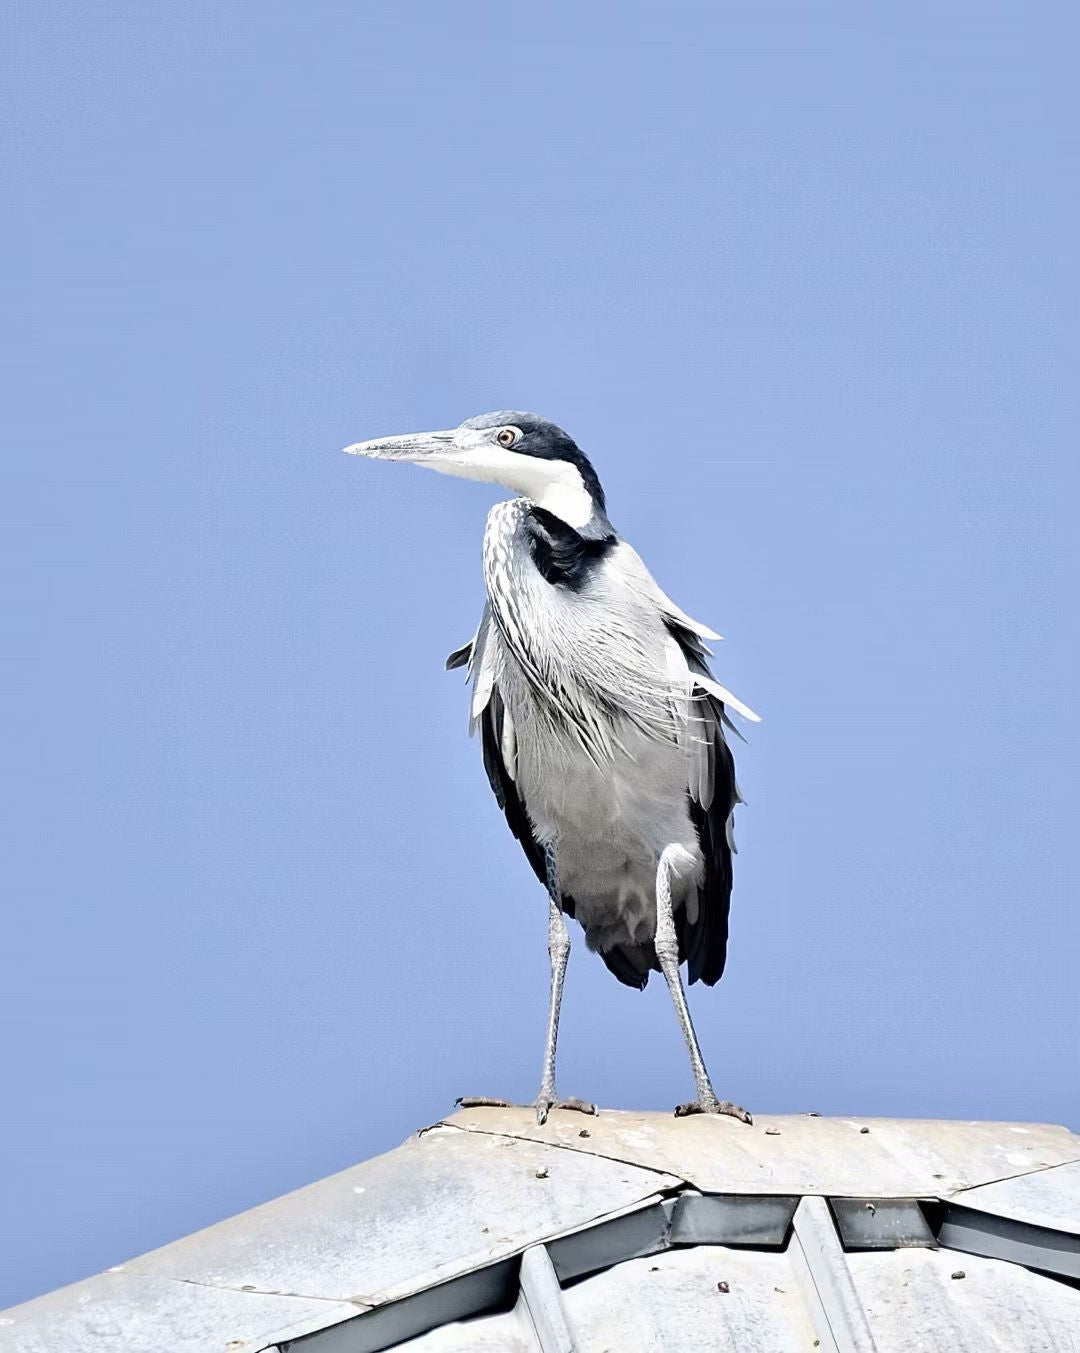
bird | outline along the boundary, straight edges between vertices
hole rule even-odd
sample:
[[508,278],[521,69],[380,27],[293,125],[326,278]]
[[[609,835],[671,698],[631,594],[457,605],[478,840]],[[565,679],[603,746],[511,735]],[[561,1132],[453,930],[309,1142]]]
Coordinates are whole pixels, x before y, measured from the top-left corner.
[[[687,614],[662,591],[633,547],[617,533],[609,518],[604,490],[589,458],[563,429],[533,413],[502,410],[467,419],[454,429],[384,437],[349,445],[348,454],[413,465],[510,489],[515,496],[490,508],[481,547],[487,600],[476,633],[445,660],[448,671],[466,667],[471,684],[469,733],[479,732],[483,763],[494,797],[547,895],[550,995],[540,1090],[532,1105],[541,1126],[555,1107],[595,1113],[593,1104],[556,1093],[556,1049],[570,939],[566,917],[577,921],[591,949],[622,984],[642,990],[655,970],[666,982],[690,1060],[696,1098],[676,1107],[676,1116],[719,1113],[751,1124],[752,1114],[715,1093],[695,1031],[679,969],[685,963],[689,984],[716,985],[725,969],[732,876],[734,811],[741,801],[728,733],[738,733],[730,713],[756,724],[760,717],[711,676],[708,644],[722,637]],[[508,1101],[475,1095],[457,1101],[467,1107]]]

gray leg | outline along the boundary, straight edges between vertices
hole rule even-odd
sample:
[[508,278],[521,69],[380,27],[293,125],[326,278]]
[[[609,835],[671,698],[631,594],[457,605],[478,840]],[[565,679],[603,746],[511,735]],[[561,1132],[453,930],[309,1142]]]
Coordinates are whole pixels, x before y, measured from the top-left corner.
[[548,946],[551,974],[549,1013],[541,1085],[535,1104],[538,1125],[545,1122],[552,1107],[572,1108],[587,1113],[596,1113],[595,1106],[576,1100],[559,1101],[556,1094],[555,1074],[558,1031],[565,974],[570,948],[570,938],[562,912],[560,887],[554,848],[550,845],[545,848],[545,869],[549,903]]
[[550,1108],[556,1102],[555,1073],[558,1030],[565,973],[571,941],[560,908],[549,897],[548,947],[551,969],[549,1012],[541,1084],[536,1103],[538,1124],[545,1121]]
[[694,1028],[680,977],[677,935],[675,929],[671,885],[671,863],[673,854],[683,848],[669,845],[663,852],[658,865],[656,883],[657,922],[654,944],[661,969],[668,986],[689,1055],[697,1092],[697,1100],[677,1107],[676,1117],[697,1113],[728,1114],[749,1123],[753,1120],[746,1111],[728,1101],[719,1101],[713,1090]]
[[[545,850],[545,869],[549,903],[548,948],[551,970],[550,1003],[541,1085],[534,1106],[538,1125],[543,1125],[553,1107],[593,1114],[597,1112],[594,1105],[577,1099],[559,1100],[556,1095],[555,1076],[557,1041],[563,988],[570,947],[570,939],[561,908],[561,892],[554,849],[549,845]],[[490,1097],[469,1096],[457,1099],[457,1103],[465,1108],[488,1106],[511,1107],[507,1101]]]

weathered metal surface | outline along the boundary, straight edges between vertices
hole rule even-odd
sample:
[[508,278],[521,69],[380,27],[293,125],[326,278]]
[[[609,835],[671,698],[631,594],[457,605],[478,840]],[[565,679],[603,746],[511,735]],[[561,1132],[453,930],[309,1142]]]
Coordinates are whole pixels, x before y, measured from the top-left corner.
[[611,1213],[676,1182],[667,1176],[624,1163],[572,1153],[547,1144],[498,1137],[474,1138],[455,1130],[435,1129],[407,1142],[403,1147],[140,1258],[128,1266],[131,1271],[232,1288],[253,1284],[257,1289],[359,1301],[370,1307],[398,1299],[521,1250],[528,1245]]
[[575,1353],[574,1341],[568,1327],[561,1288],[546,1248],[541,1245],[527,1249],[521,1258],[520,1279],[521,1295],[528,1311],[540,1350],[544,1353]]
[[1080,1235],[1000,1217],[950,1202],[943,1207],[939,1238],[940,1244],[965,1252],[1003,1260],[1080,1281]]
[[831,1119],[808,1116],[761,1117],[751,1127],[726,1117],[691,1117],[680,1119],[661,1114],[604,1110],[589,1122],[589,1139],[579,1138],[580,1119],[564,1114],[540,1128],[528,1110],[483,1108],[460,1111],[447,1121],[458,1128],[472,1132],[552,1142],[574,1150],[622,1160],[675,1175],[708,1193],[773,1193],[876,1197],[935,1197],[1028,1172],[1080,1160],[1080,1139],[1063,1127],[1051,1125],[876,1119]]
[[1031,1224],[1080,1233],[1080,1159],[1036,1173],[1001,1180],[962,1192],[955,1196],[955,1201],[966,1206]]
[[430,1330],[509,1305],[517,1289],[517,1260],[505,1259],[480,1269],[463,1274],[443,1283],[374,1308],[350,1320],[311,1334],[295,1342],[283,1341],[277,1353],[381,1353]]
[[884,1353],[1075,1353],[1080,1344],[1080,1291],[1012,1264],[950,1252],[944,1249],[860,1253],[847,1255],[850,1272],[877,1344]]
[[852,1279],[827,1203],[822,1197],[803,1197],[795,1213],[790,1257],[794,1271],[798,1274],[810,1319],[823,1346],[838,1353],[874,1353],[876,1346]]
[[569,1325],[581,1353],[597,1350],[677,1350],[681,1353],[713,1353],[719,1349],[751,1350],[755,1353],[812,1352],[815,1335],[788,1258],[784,1253],[726,1249],[722,1247],[694,1247],[630,1261],[565,1288],[563,1295]]
[[5,1311],[0,1318],[0,1353],[248,1353],[358,1314],[357,1306],[305,1297],[209,1287],[122,1271],[106,1273]]
[[527,1309],[522,1299],[510,1313],[478,1317],[471,1320],[449,1324],[395,1346],[394,1353],[544,1353],[537,1341]]
[[785,1242],[799,1199],[793,1196],[775,1195],[704,1195],[692,1193],[679,1197],[673,1211],[669,1238],[671,1245],[706,1244],[739,1245],[761,1247],[781,1247]]
[[831,1206],[843,1246],[847,1249],[893,1249],[903,1247],[933,1247],[936,1243],[933,1233],[917,1201],[902,1199],[866,1199],[839,1198],[831,1200]]
[[[821,1353],[927,1350],[1080,1350],[1080,1290],[1019,1267],[1080,1276],[1080,1140],[1062,1128],[1017,1124],[767,1118],[751,1128],[732,1120],[607,1112],[590,1120],[556,1111],[542,1129],[529,1111],[478,1108],[422,1133],[397,1150],[89,1280],[0,1314],[0,1353],[262,1353],[371,1353],[403,1344],[419,1353],[487,1350],[514,1353],[641,1347],[789,1349],[818,1347]],[[970,1250],[844,1252],[834,1218],[849,1245],[926,1243],[916,1199],[942,1199],[929,1208],[942,1242]],[[939,1305],[935,1325],[924,1308]]]
[[564,1282],[635,1257],[652,1254],[667,1247],[672,1204],[656,1198],[643,1207],[635,1208],[616,1217],[549,1242],[548,1250],[559,1280]]
[[[455,1276],[483,1268],[538,1241],[589,1223],[678,1182],[668,1176],[630,1165],[509,1138],[474,1138],[457,1130],[435,1129],[410,1140],[401,1148],[128,1263],[121,1274],[109,1273],[2,1314],[0,1353],[96,1353],[157,1352],[149,1332],[188,1340],[173,1351],[217,1348],[210,1331],[234,1329],[249,1347],[287,1341],[310,1329],[326,1328],[371,1306],[398,1300]],[[65,1346],[60,1330],[73,1330]],[[417,1332],[405,1325],[400,1339]],[[248,1311],[254,1324],[241,1323]]]

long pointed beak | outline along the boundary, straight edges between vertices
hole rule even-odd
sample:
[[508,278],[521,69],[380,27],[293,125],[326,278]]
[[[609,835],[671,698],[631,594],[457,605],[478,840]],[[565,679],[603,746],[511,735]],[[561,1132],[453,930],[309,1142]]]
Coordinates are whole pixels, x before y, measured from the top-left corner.
[[451,430],[400,435],[357,443],[344,448],[345,452],[370,458],[411,462],[422,462],[450,451],[454,446],[454,434]]

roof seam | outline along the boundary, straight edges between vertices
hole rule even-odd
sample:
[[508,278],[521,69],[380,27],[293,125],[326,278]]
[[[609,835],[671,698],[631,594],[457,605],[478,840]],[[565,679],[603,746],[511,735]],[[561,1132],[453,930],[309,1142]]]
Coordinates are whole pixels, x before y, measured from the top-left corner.
[[297,1292],[265,1289],[252,1285],[235,1286],[167,1275],[135,1267],[129,1263],[122,1267],[122,1272],[166,1282],[246,1295],[280,1297],[320,1302],[332,1305],[349,1305],[357,1308],[358,1314],[373,1308],[368,1303],[353,1297],[329,1297]]
[[663,1170],[617,1155],[613,1155],[587,1147],[579,1147],[563,1142],[532,1137],[505,1131],[494,1131],[480,1127],[463,1127],[443,1119],[437,1126],[450,1128],[467,1134],[492,1136],[523,1142],[533,1145],[542,1145],[576,1154],[586,1154],[649,1173],[660,1179],[674,1179],[683,1187],[693,1187],[692,1182],[686,1177],[669,1170]]
[[947,1195],[951,1199],[958,1199],[964,1194],[972,1193],[983,1188],[1021,1178],[1032,1177],[1053,1170],[1080,1163],[1080,1157],[1058,1162],[1028,1170],[1020,1171],[1014,1174],[999,1177],[976,1184],[970,1184]]

